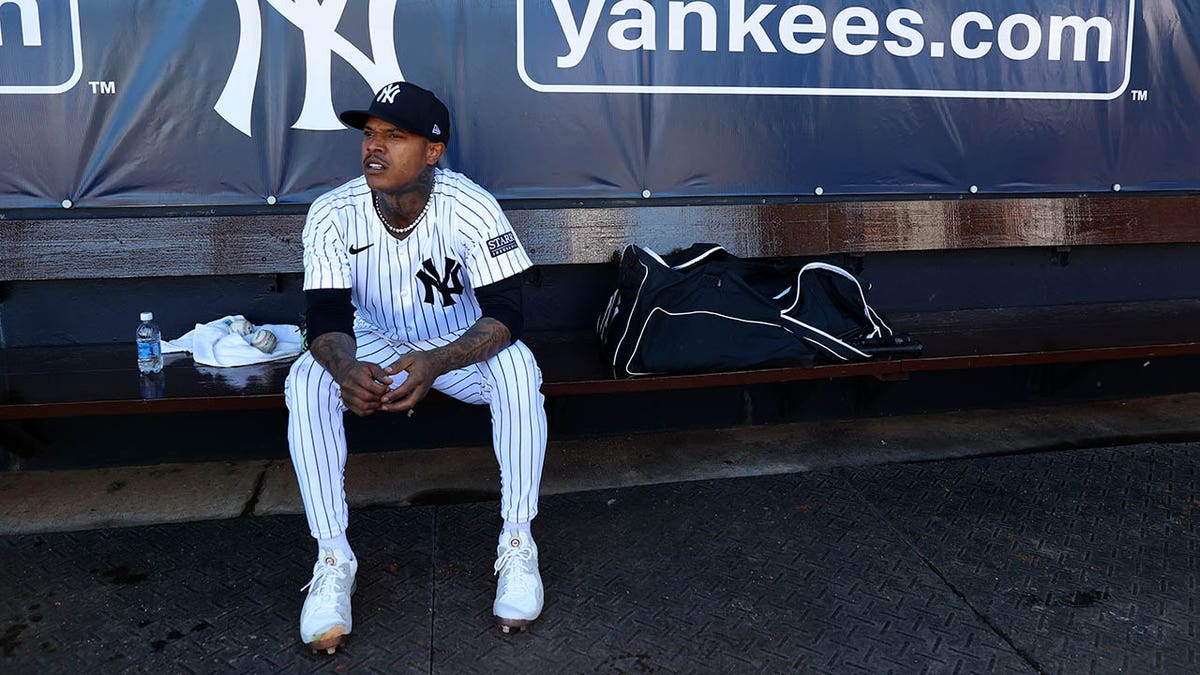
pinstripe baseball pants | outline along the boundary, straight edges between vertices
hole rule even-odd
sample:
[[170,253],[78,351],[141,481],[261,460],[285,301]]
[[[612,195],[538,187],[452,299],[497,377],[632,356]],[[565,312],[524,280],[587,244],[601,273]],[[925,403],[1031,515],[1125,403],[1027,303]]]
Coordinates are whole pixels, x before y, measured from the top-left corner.
[[[465,403],[490,405],[493,447],[501,472],[501,516],[510,523],[528,522],[536,516],[539,490],[547,439],[547,424],[541,387],[542,377],[532,353],[524,343],[517,341],[488,360],[446,373],[436,379],[432,387]],[[333,538],[345,532],[348,524],[344,477],[347,448],[343,419],[346,408],[340,396],[340,390],[330,374],[306,351],[294,362],[285,384],[285,399],[289,411],[288,436],[290,451],[311,532],[314,538]],[[451,343],[465,330],[429,341],[399,343],[369,331],[356,329],[357,359],[386,366],[410,351],[425,351]],[[394,376],[393,388],[404,381],[404,372]]]

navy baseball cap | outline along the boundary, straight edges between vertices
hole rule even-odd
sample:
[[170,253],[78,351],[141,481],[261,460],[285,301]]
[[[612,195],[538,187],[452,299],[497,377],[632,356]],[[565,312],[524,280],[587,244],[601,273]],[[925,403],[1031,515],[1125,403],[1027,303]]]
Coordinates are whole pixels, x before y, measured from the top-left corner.
[[363,129],[369,117],[374,117],[392,124],[400,128],[427,138],[433,141],[448,144],[450,136],[450,121],[447,107],[432,92],[409,82],[400,81],[389,84],[377,92],[368,110],[350,110],[339,113],[341,121],[352,128]]

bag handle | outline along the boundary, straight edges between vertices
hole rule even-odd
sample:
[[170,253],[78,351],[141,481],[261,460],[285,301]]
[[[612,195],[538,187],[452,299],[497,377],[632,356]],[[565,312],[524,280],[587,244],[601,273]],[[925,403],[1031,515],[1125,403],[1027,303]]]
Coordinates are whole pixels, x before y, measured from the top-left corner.
[[851,281],[858,291],[866,320],[872,325],[874,331],[867,337],[882,337],[885,329],[889,335],[893,333],[892,329],[884,323],[877,313],[870,307],[865,298],[865,294],[860,283],[853,275],[839,267],[825,263],[815,262],[805,265],[797,274],[795,287],[796,297],[791,306],[780,313],[785,314],[795,309],[800,300],[800,277],[807,271],[814,269],[825,270],[843,277]]

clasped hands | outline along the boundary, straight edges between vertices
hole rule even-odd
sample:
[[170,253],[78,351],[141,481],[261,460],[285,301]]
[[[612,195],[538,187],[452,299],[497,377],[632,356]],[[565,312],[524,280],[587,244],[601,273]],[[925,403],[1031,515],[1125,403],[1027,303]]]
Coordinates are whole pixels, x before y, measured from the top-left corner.
[[[427,395],[435,380],[441,373],[434,359],[424,352],[410,352],[386,367],[371,362],[355,361],[334,376],[341,389],[341,396],[347,408],[357,416],[365,416],[377,411],[397,412],[410,411]],[[394,376],[402,372],[407,374],[402,383],[393,389]]]

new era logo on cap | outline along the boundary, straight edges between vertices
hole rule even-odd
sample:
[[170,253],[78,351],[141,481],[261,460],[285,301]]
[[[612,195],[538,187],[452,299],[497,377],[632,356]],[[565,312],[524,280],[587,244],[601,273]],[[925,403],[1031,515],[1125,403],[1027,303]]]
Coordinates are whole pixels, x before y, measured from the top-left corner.
[[358,129],[363,129],[368,119],[374,117],[436,142],[448,143],[451,129],[448,109],[432,92],[411,83],[401,81],[386,85],[377,92],[368,110],[353,110],[342,112],[338,117],[348,126]]

